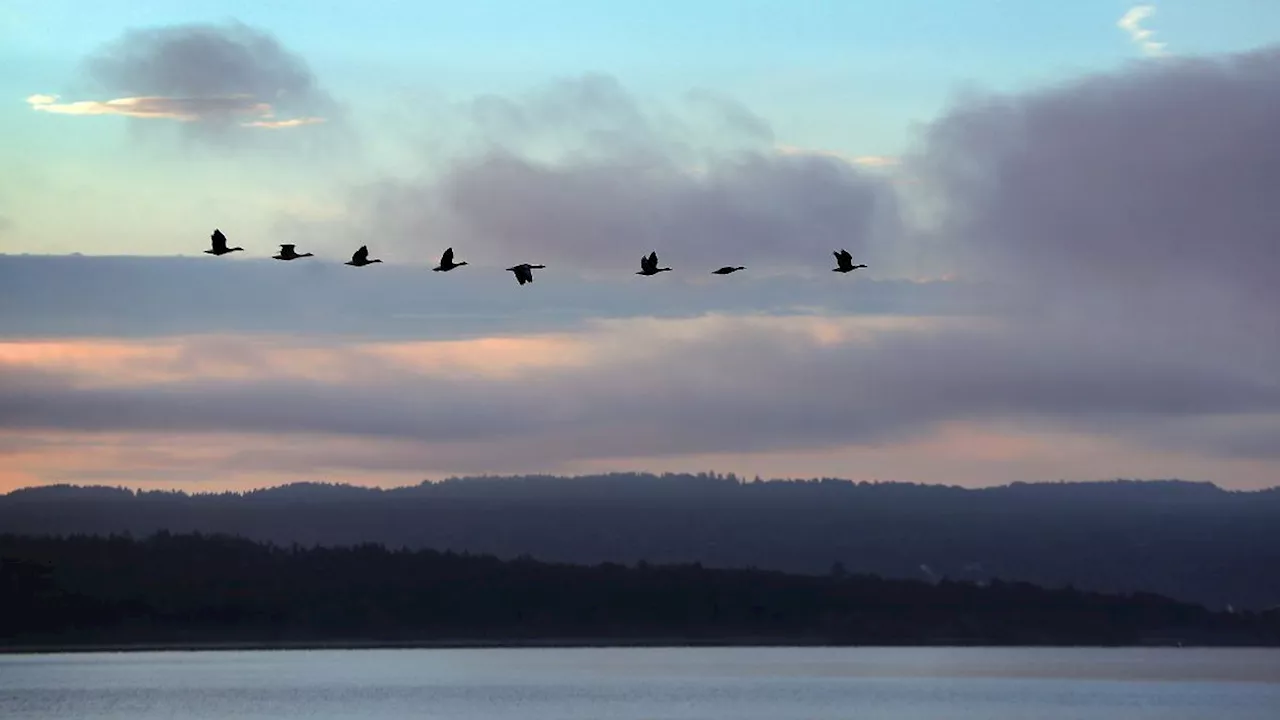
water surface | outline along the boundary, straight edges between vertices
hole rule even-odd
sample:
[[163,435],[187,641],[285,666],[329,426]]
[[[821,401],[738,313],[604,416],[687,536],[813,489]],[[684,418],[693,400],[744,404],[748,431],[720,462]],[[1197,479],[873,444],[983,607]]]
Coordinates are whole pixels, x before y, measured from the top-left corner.
[[1032,719],[1275,720],[1280,717],[1280,650],[1174,649],[786,648],[671,649],[607,649],[348,650],[102,653],[0,656],[0,718],[315,718],[564,719],[797,720],[801,718],[1028,720]]

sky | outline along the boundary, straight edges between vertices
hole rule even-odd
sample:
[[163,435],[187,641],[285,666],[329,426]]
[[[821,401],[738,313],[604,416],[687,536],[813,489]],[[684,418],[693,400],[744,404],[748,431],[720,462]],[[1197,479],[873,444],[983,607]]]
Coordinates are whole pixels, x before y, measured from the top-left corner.
[[[394,485],[457,475],[711,470],[748,475],[992,485],[1018,481],[1183,478],[1243,489],[1280,485],[1280,2],[1257,0],[1037,3],[1008,0],[820,2],[698,0],[677,5],[576,0],[389,3],[274,1],[272,2],[0,0],[0,338],[0,490],[55,482],[222,491],[306,480]],[[215,226],[244,252],[203,255]],[[639,257],[653,250],[673,272],[640,278]],[[830,272],[840,247],[869,267],[846,275]],[[446,274],[430,271],[446,246],[470,264]],[[383,263],[357,269],[342,264],[362,243]],[[523,262],[547,265],[522,287],[505,268]],[[286,263],[270,259],[282,242],[315,256]],[[722,264],[747,267],[729,277],[709,274]]]

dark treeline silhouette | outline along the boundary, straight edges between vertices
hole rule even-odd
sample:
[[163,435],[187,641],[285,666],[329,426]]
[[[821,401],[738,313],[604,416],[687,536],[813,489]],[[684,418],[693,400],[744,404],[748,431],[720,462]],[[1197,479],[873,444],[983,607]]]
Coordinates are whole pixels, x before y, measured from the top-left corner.
[[702,563],[709,567],[749,567],[821,575],[838,562],[850,571],[892,578],[982,580],[993,578],[1111,592],[1151,592],[1215,608],[1266,609],[1280,602],[1280,491],[1227,492],[1211,484],[1174,481],[1022,484],[978,490],[934,485],[855,483],[839,480],[745,482],[733,475],[613,475],[584,477],[464,478],[389,490],[307,483],[237,494],[197,494],[60,486],[21,490],[0,497],[0,531],[24,534],[218,532],[282,544],[354,545],[364,542],[489,554],[510,559],[524,554],[550,561],[589,564],[604,562]]
[[392,551],[374,544],[337,548],[282,547],[229,537],[159,533],[149,538],[0,536],[0,583],[7,610],[0,614],[0,643],[10,648],[145,644],[326,643],[481,641],[724,643],[1116,645],[1154,643],[1280,645],[1280,611],[1222,613],[1148,594],[1122,596],[994,582],[985,587],[970,583],[891,580],[833,572],[826,576],[791,575],[761,570],[711,570],[698,565],[578,566],[417,550]]

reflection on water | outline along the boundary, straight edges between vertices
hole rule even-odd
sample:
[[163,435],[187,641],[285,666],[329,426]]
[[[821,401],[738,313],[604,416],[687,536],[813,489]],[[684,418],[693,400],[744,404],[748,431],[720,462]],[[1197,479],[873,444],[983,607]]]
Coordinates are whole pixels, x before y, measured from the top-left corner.
[[1275,719],[1280,717],[1280,650],[1172,649],[793,648],[669,649],[607,649],[364,650],[122,653],[0,656],[0,718],[306,717],[311,718],[628,718],[770,718],[968,718],[994,720],[1038,718]]

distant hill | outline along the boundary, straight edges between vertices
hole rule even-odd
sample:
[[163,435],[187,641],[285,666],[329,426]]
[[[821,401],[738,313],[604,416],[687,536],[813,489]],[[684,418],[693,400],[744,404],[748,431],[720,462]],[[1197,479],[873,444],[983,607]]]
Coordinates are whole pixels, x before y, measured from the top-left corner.
[[1270,608],[1280,601],[1280,490],[1231,493],[1211,484],[1176,481],[1022,484],[985,489],[837,480],[746,482],[732,476],[615,474],[584,477],[462,478],[390,490],[307,483],[236,494],[197,494],[61,486],[25,489],[0,497],[0,531],[24,534],[218,532],[284,544],[341,545],[375,542],[394,547],[429,548],[574,563],[701,563],[709,567],[751,567],[823,576],[839,563],[847,572],[902,578],[982,581],[992,578],[1110,592],[1151,592],[1216,608]]
[[281,548],[230,537],[160,534],[144,539],[0,535],[0,583],[7,611],[0,614],[0,649],[147,645],[352,644],[431,642],[661,644],[851,644],[1118,645],[1183,643],[1190,645],[1280,645],[1280,612],[1217,613],[1149,594],[1118,596],[995,582],[984,588],[971,583],[896,581],[864,576],[805,576],[763,571],[707,569],[699,565],[577,566],[423,551],[393,551],[373,545],[338,548]]

